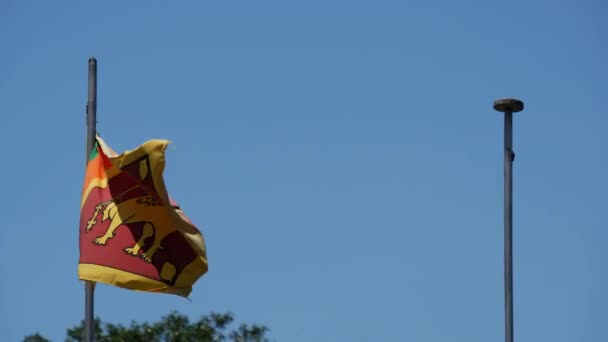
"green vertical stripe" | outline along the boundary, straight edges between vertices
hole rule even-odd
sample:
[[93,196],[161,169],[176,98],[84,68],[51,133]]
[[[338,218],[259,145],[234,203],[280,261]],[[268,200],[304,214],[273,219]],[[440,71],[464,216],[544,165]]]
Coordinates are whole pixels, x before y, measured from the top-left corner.
[[89,157],[89,161],[90,161],[96,158],[98,154],[98,143],[96,142],[94,146],[92,151],[91,152]]

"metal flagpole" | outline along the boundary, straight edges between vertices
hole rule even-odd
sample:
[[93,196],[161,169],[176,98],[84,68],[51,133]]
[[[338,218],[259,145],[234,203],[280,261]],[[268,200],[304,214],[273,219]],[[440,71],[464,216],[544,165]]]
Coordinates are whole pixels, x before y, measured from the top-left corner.
[[504,135],[504,277],[505,299],[505,342],[513,342],[513,276],[512,253],[512,173],[512,167],[515,155],[513,151],[512,140],[512,113],[523,111],[524,105],[522,101],[515,99],[501,99],[494,102],[494,109],[505,114]]
[[[86,143],[86,161],[88,162],[89,156],[95,145],[96,131],[97,88],[97,62],[95,58],[90,58],[88,66],[88,96],[86,110],[87,138]],[[95,338],[94,321],[94,298],[95,282],[89,281],[85,281],[85,317],[84,342],[93,342]]]

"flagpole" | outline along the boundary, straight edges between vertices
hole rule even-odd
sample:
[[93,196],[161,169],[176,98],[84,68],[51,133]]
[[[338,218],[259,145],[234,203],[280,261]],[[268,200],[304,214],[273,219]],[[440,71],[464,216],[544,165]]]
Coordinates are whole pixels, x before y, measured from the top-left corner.
[[505,342],[513,342],[513,279],[512,246],[512,194],[513,188],[512,175],[513,163],[515,155],[513,151],[512,138],[512,113],[523,111],[524,105],[522,101],[515,99],[501,99],[495,101],[493,106],[495,110],[505,114],[504,119],[504,284],[505,306]]
[[[86,143],[86,157],[85,161],[88,162],[89,156],[95,145],[96,131],[97,88],[97,60],[93,57],[89,59],[88,70],[88,96],[86,110],[87,138]],[[85,317],[84,342],[93,342],[95,338],[94,321],[94,298],[95,282],[89,281],[85,281]]]

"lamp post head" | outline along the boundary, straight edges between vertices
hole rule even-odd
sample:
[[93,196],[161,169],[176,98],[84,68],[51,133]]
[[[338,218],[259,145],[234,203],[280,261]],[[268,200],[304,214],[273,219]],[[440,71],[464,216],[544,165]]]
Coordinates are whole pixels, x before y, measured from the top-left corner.
[[504,113],[509,112],[513,113],[522,111],[524,108],[524,104],[521,100],[510,98],[506,98],[508,99],[501,99],[494,101],[494,102],[493,106],[496,111],[502,112]]

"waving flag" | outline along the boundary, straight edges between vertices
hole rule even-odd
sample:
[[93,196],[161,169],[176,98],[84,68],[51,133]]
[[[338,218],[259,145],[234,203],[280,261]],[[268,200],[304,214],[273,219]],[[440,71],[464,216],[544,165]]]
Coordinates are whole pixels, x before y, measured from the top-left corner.
[[118,155],[108,147],[101,138],[97,136],[96,145],[89,158],[82,195],[80,225],[80,255],[78,271],[80,279],[103,283],[134,290],[168,293],[188,297],[193,285],[208,270],[205,243],[202,235],[174,201],[169,198],[162,176],[165,164],[164,152],[168,144],[167,140],[150,140],[137,148]]

